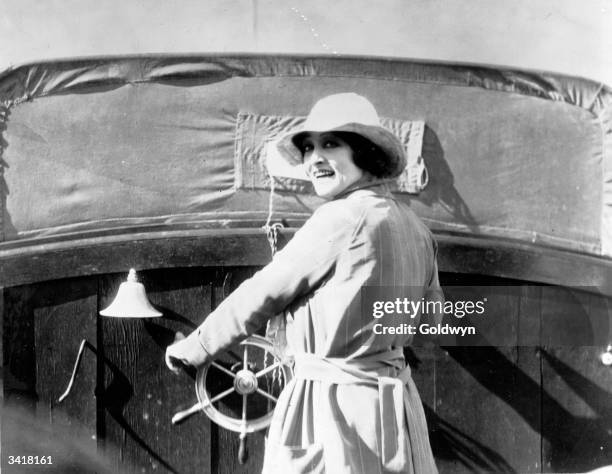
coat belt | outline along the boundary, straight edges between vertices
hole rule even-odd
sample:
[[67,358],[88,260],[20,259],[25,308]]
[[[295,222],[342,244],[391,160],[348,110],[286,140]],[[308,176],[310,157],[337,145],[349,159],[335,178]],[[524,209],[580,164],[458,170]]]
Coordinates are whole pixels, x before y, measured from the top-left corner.
[[[436,471],[429,443],[425,418],[420,398],[411,376],[410,367],[405,364],[402,348],[397,348],[386,352],[351,360],[318,356],[310,353],[295,354],[294,378],[337,384],[361,384],[378,388],[379,398],[379,411],[382,441],[382,459],[384,467],[394,472],[412,461],[406,458],[411,452],[414,472],[427,473]],[[393,366],[400,373],[395,377],[378,375]]]

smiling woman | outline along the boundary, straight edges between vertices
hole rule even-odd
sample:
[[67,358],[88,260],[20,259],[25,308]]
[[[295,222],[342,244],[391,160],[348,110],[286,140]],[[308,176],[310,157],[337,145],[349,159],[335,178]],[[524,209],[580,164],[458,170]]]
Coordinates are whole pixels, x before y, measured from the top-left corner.
[[[373,322],[362,315],[361,290],[363,286],[401,286],[414,288],[416,300],[442,300],[436,260],[436,245],[429,230],[406,205],[393,197],[385,181],[401,173],[407,162],[399,139],[382,127],[375,109],[367,99],[354,93],[343,93],[325,97],[316,103],[302,127],[284,136],[277,144],[281,155],[291,164],[304,165],[318,195],[328,199],[265,268],[241,285],[188,337],[168,347],[165,358],[170,369],[178,371],[182,364],[197,365],[205,364],[281,312],[289,352],[295,359],[295,376],[281,393],[270,427],[264,462],[264,473],[288,473],[349,472],[353,474],[392,472],[428,474],[437,472],[429,441],[423,407],[401,350],[412,341],[412,333],[381,333],[373,330]],[[379,150],[381,155],[371,159],[385,164],[377,177],[355,164],[353,148],[337,133],[352,133],[371,143],[364,150]],[[367,160],[362,149],[362,163]]]
[[347,190],[397,177],[406,166],[406,159],[402,145],[396,136],[381,126],[380,118],[373,105],[365,98],[353,93],[342,93],[329,96],[317,102],[302,126],[281,138],[278,143],[278,150],[289,165],[304,165],[306,173],[318,195],[327,199],[335,197]]
[[305,132],[300,138],[298,147],[303,154],[306,171],[311,180],[317,195],[329,199],[333,198],[358,182],[370,178],[354,163],[354,152],[351,146],[334,133]]

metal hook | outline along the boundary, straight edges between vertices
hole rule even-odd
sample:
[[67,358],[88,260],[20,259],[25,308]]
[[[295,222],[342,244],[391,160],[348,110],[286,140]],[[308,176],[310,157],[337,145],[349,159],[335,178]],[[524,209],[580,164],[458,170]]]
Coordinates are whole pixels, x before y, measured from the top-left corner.
[[67,397],[71,390],[75,380],[78,371],[80,367],[81,362],[85,347],[88,347],[97,357],[97,351],[95,347],[85,339],[83,339],[80,346],[75,362],[70,380],[67,388],[57,401],[60,403]]

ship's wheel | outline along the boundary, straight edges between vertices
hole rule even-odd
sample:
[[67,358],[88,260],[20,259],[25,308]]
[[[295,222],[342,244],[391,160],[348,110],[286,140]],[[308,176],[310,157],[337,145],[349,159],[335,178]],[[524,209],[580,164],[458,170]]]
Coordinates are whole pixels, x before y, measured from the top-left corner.
[[198,403],[190,409],[176,414],[173,418],[173,423],[178,423],[188,416],[201,410],[213,421],[224,428],[240,433],[239,463],[243,463],[247,460],[246,439],[247,434],[267,428],[271,422],[273,411],[281,391],[292,377],[292,370],[290,364],[282,359],[276,352],[272,343],[262,336],[254,335],[241,342],[236,349],[201,367],[197,373],[195,386]]

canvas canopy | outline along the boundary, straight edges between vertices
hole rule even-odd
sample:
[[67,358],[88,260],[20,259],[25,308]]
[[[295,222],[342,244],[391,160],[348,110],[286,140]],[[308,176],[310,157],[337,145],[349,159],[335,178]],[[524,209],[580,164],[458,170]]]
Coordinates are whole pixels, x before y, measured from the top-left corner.
[[[413,159],[422,156],[430,177],[427,186],[420,193],[399,182],[395,190],[435,232],[494,237],[603,256],[612,254],[612,89],[601,83],[556,74],[470,65],[359,57],[259,56],[204,56],[113,57],[29,64],[6,71],[0,77],[0,116],[2,173],[0,247],[28,246],[52,237],[67,238],[139,230],[259,227],[267,220],[270,182],[265,165],[265,141],[297,125],[317,99],[331,93],[353,91],[370,98],[388,126],[400,131]],[[299,226],[320,202],[303,182],[280,178],[273,204],[273,220]]]

